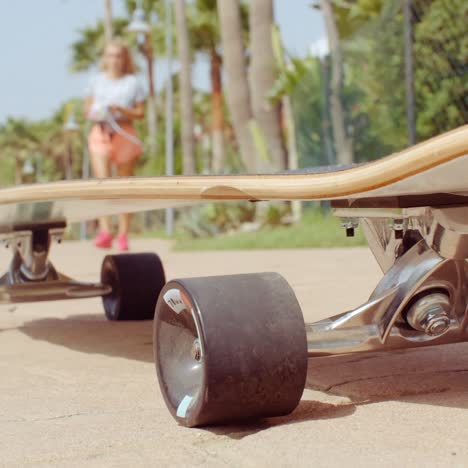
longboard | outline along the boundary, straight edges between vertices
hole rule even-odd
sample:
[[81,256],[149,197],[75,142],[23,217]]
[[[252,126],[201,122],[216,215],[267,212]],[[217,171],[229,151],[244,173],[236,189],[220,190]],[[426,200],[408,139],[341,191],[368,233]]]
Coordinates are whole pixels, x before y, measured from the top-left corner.
[[[195,426],[286,415],[298,405],[307,377],[307,359],[313,357],[438,345],[468,341],[468,267],[468,125],[398,153],[368,164],[283,174],[224,176],[159,177],[60,182],[0,190],[0,237],[11,247],[12,261],[0,280],[0,304],[102,296],[105,314],[111,321],[154,319],[153,342],[156,368],[161,390],[169,411],[181,425]],[[48,258],[52,241],[60,238],[66,223],[106,214],[166,207],[189,202],[241,200],[315,200],[330,199],[337,212],[344,213],[346,233],[351,235],[360,221],[370,247],[384,274],[367,302],[352,310],[306,325],[299,303],[287,281],[276,273],[265,273],[166,280],[162,263],[155,253],[109,255],[103,260],[100,283],[78,282],[59,272]]]
[[395,197],[416,197],[449,194],[465,196],[468,192],[468,124],[402,151],[376,161],[351,167],[339,167],[278,174],[153,177],[66,181],[13,187],[0,190],[0,229],[4,230],[17,223],[26,223],[64,219],[71,222],[124,212],[131,212],[185,205],[188,201],[269,200],[380,200],[388,206]]

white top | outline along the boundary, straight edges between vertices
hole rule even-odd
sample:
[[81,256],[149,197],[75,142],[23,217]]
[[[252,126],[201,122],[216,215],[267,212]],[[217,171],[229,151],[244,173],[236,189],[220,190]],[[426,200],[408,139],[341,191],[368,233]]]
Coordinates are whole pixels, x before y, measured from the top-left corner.
[[101,120],[105,114],[107,107],[111,105],[115,105],[127,108],[135,107],[133,106],[144,101],[146,97],[146,91],[137,76],[132,74],[126,75],[120,78],[115,79],[111,79],[101,72],[91,78],[85,91],[86,96],[92,97],[93,101],[90,111],[90,118],[93,120]]

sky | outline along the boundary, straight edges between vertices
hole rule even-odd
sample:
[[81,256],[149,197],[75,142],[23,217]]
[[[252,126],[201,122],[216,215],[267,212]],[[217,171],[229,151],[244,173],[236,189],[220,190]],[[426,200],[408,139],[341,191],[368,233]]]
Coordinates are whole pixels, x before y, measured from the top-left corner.
[[[57,110],[62,102],[72,97],[81,96],[91,73],[72,74],[69,70],[71,55],[70,44],[78,38],[80,29],[93,24],[103,16],[103,0],[0,0],[2,15],[2,25],[0,32],[0,125],[9,117],[23,117],[33,120],[47,117]],[[309,7],[311,0],[274,0],[276,21],[279,25],[286,48],[291,54],[303,56],[307,54],[313,44],[323,44],[325,33],[320,12]],[[208,87],[208,68],[206,62],[200,61],[194,66],[193,75],[195,86],[204,89]],[[166,76],[166,62],[156,62],[156,87],[160,88],[163,84]],[[113,12],[115,16],[125,16],[124,0],[113,0]]]

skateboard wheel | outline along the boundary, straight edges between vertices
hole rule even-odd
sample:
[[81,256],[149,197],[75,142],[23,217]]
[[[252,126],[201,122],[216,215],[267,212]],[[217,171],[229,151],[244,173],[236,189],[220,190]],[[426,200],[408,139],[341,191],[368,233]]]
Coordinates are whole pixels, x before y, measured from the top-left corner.
[[114,321],[129,320],[149,320],[153,319],[158,296],[165,283],[165,273],[160,259],[155,253],[138,253],[133,254],[108,255],[103,260],[101,272],[101,283],[112,287],[112,292],[102,297],[105,313],[107,318]]
[[184,279],[169,281],[161,292],[156,308],[154,327],[154,348],[156,368],[160,387],[167,406],[174,418],[182,425],[190,427],[285,415],[296,409],[303,392],[307,371],[307,346],[305,326],[300,306],[292,289],[283,277],[275,273],[252,274]]

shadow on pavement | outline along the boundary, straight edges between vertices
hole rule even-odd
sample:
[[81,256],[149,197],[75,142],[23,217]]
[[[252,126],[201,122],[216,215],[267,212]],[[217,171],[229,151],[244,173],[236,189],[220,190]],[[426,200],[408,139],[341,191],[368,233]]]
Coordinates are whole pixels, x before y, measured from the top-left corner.
[[98,354],[146,362],[153,362],[152,337],[152,321],[124,322],[111,322],[106,320],[102,314],[89,314],[87,315],[74,315],[63,318],[49,318],[33,320],[26,323],[18,329],[33,339],[44,341],[83,353]]
[[[385,400],[396,400],[414,403],[463,408],[468,408],[468,343],[388,352],[314,358],[310,359],[306,388],[324,393],[346,397],[337,404],[318,400],[321,394],[316,393],[313,400],[303,399],[297,409],[290,416],[268,419],[256,424],[210,428],[206,430],[236,439],[276,426],[311,420],[344,417],[351,415],[357,406]],[[33,320],[26,323],[19,329],[33,339],[45,341],[83,353],[99,354],[152,363],[152,322],[107,322],[100,313],[94,315],[74,315],[63,319],[55,318]]]
[[296,424],[301,422],[308,421],[339,418],[349,416],[355,412],[356,406],[351,403],[339,404],[303,399],[292,413],[286,416],[265,419],[259,422],[212,427],[205,428],[206,431],[219,435],[227,436],[232,439],[239,440],[249,436],[271,428],[291,424]]
[[[346,397],[356,404],[386,400],[395,400],[468,408],[468,342],[456,344],[378,353],[370,353],[310,359],[309,364],[307,383],[308,388]],[[459,393],[466,394],[461,398]]]

